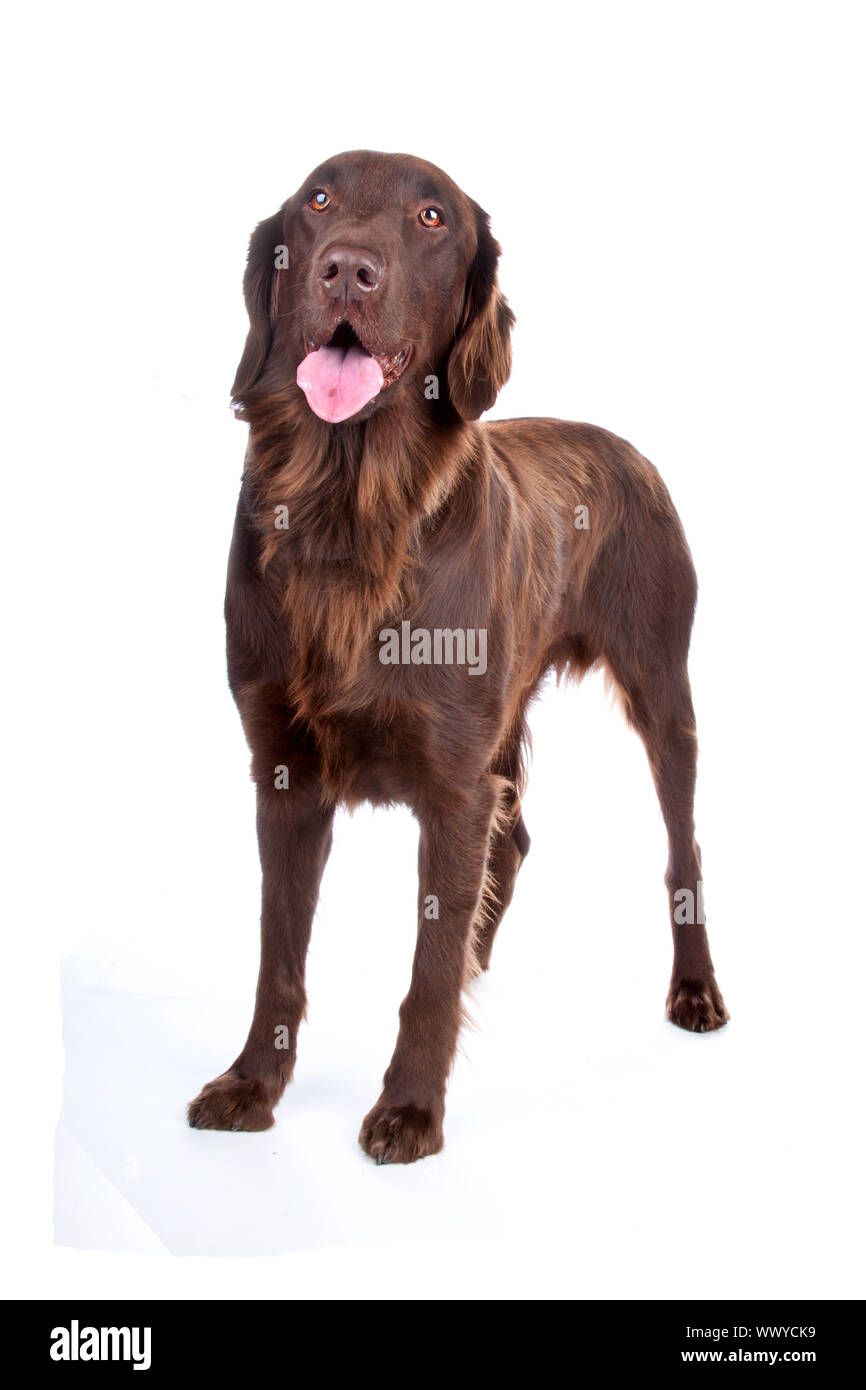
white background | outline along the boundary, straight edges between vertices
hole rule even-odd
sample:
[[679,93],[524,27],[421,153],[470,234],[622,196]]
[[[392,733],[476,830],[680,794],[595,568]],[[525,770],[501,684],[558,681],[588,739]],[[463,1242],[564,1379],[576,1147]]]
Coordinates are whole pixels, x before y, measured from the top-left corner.
[[[6,297],[4,570],[8,892],[5,996],[4,1282],[11,1295],[431,1297],[862,1297],[862,621],[863,49],[859,6],[831,3],[433,5],[372,11],[332,5],[41,6],[6,46]],[[315,929],[297,1077],[266,1136],[199,1134],[184,1128],[184,1103],[238,1052],[249,1020],[257,957],[258,873],[246,748],[225,683],[221,610],[224,570],[245,439],[226,402],[246,328],[240,285],[248,235],[324,156],[354,147],[410,150],[442,166],[488,210],[505,251],[500,280],[517,314],[514,374],[493,412],[589,419],[629,438],[661,468],[687,529],[702,583],[691,665],[701,744],[698,809],[711,943],[733,1022],[719,1034],[694,1038],[663,1021],[670,948],[663,879],[667,848],[643,753],[596,679],[545,694],[534,710],[535,760],[525,812],[533,843],[451,1086],[444,1153],[410,1169],[375,1169],[354,1141],[392,1049],[414,933],[414,823],[400,811],[341,818]],[[60,974],[66,993],[66,1086],[64,1096]]]

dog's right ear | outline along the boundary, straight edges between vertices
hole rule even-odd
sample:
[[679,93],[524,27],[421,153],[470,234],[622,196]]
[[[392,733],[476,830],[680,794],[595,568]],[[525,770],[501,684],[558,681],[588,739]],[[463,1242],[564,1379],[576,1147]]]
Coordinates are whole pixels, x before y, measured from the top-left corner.
[[279,212],[258,224],[251,237],[243,285],[244,297],[250,324],[248,335],[232,388],[232,398],[236,401],[241,399],[258,378],[263,368],[270,346],[273,320],[276,309],[276,267],[280,253],[285,257],[284,236],[284,207]]

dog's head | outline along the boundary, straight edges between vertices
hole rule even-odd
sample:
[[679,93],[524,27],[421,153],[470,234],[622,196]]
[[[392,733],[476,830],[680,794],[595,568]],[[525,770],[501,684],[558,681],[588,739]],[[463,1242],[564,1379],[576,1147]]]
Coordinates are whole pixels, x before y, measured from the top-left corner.
[[243,288],[251,327],[232,390],[235,400],[244,403],[258,383],[270,391],[297,379],[311,411],[330,424],[360,421],[392,405],[408,390],[428,399],[448,399],[463,419],[475,419],[492,405],[510,370],[512,314],[497,286],[499,247],[490,231],[487,215],[437,167],[411,156],[360,151],[342,154],[320,165],[274,216],[259,224],[252,236]]

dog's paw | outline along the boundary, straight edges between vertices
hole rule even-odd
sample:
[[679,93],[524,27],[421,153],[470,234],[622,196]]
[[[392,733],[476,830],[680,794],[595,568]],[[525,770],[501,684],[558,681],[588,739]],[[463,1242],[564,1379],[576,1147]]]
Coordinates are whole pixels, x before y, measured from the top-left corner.
[[262,1131],[272,1126],[274,1122],[272,1094],[261,1081],[243,1078],[230,1070],[204,1086],[198,1097],[189,1104],[187,1113],[189,1125],[194,1128],[242,1131]]
[[667,1017],[673,1023],[687,1030],[701,1033],[715,1030],[723,1026],[730,1018],[714,976],[708,980],[696,980],[684,979],[672,984],[668,996],[666,1008]]
[[428,1109],[411,1105],[386,1105],[380,1102],[365,1117],[358,1140],[365,1152],[379,1164],[401,1163],[407,1164],[440,1151],[444,1143],[441,1118]]

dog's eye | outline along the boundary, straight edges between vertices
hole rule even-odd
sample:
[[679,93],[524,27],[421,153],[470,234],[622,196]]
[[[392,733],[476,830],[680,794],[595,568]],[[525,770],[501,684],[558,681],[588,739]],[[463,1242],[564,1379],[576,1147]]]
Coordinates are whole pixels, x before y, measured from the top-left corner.
[[425,227],[432,228],[443,226],[443,218],[442,213],[435,207],[431,206],[423,209],[419,214],[419,220]]
[[324,211],[330,204],[331,200],[329,194],[323,190],[315,190],[306,204],[314,211]]

